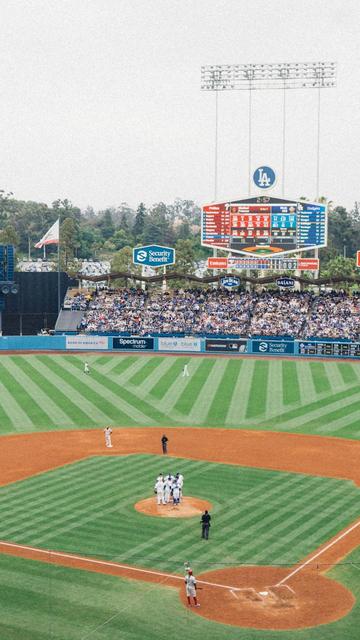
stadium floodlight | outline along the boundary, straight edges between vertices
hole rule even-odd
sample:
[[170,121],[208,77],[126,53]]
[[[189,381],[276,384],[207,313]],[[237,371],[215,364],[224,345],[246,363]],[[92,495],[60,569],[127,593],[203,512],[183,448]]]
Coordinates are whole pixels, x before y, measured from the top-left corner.
[[201,69],[201,91],[215,91],[216,102],[215,125],[215,152],[214,199],[217,200],[218,152],[218,95],[220,91],[241,90],[249,92],[249,111],[248,134],[249,141],[248,154],[248,195],[250,196],[251,189],[252,121],[252,90],[283,89],[283,111],[282,192],[284,196],[285,179],[286,89],[318,89],[317,142],[316,196],[319,197],[319,167],[320,145],[320,89],[332,88],[336,87],[337,67],[337,62],[315,61],[317,62],[292,62],[255,64],[203,65]]
[[214,174],[214,201],[217,202],[218,164],[218,93],[224,91],[238,90],[248,91],[249,99],[248,142],[248,195],[251,195],[252,128],[252,91],[261,90],[279,89],[283,90],[282,129],[282,193],[284,197],[285,189],[286,127],[286,89],[317,89],[317,138],[316,153],[317,157],[316,174],[316,196],[318,200],[320,195],[320,97],[322,89],[332,88],[336,87],[337,67],[337,62],[316,61],[314,62],[299,62],[231,64],[225,65],[202,65],[201,70],[201,91],[215,92],[215,151]]
[[337,62],[311,62],[309,63],[239,64],[225,65],[205,65],[201,67],[201,90],[208,91],[284,89],[325,88],[332,88],[336,86]]

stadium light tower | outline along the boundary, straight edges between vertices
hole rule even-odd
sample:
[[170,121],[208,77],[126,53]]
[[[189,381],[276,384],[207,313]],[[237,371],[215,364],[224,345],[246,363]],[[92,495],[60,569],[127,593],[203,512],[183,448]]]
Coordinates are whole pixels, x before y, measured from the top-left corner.
[[318,89],[317,120],[317,160],[316,183],[316,196],[319,197],[320,159],[320,95],[322,89],[336,87],[336,80],[337,66],[336,62],[297,62],[253,64],[207,65],[201,67],[201,90],[215,92],[215,156],[214,179],[214,200],[217,201],[218,165],[218,92],[223,91],[241,90],[249,92],[248,149],[248,193],[250,197],[251,185],[252,127],[252,91],[257,90],[278,89],[283,90],[282,131],[282,192],[284,196],[285,182],[286,136],[286,89]]

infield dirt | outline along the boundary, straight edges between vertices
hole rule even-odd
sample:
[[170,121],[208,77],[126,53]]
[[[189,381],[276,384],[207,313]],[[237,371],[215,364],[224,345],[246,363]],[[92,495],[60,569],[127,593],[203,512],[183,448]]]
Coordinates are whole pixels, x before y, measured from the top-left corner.
[[[352,480],[360,487],[360,442],[335,438],[240,430],[169,428],[167,432],[169,439],[169,454],[179,457],[346,479]],[[252,596],[252,591],[234,591],[209,584],[200,592],[201,608],[192,610],[202,616],[228,624],[265,629],[284,629],[308,627],[335,621],[350,611],[354,603],[354,596],[341,585],[325,576],[314,564],[310,564],[291,578],[290,584],[296,594],[288,600],[271,596],[264,597]],[[4,485],[93,455],[157,454],[161,452],[160,438],[164,432],[163,428],[113,429],[113,450],[106,450],[102,431],[67,431],[5,436],[1,437],[0,464],[0,484]],[[169,576],[165,581],[156,573],[137,571],[135,567],[104,563],[73,556],[65,558],[27,547],[14,545],[10,548],[0,542],[0,552],[48,562],[55,562],[66,566],[155,582],[177,587],[181,586],[180,576]],[[200,581],[232,586],[238,589],[252,585],[256,592],[263,591],[288,575],[292,568],[254,567],[242,567],[216,571],[197,576]],[[320,566],[337,562],[360,544],[360,526],[356,525],[350,533],[341,538],[339,532],[332,545],[325,543]],[[182,587],[179,595],[185,601]]]

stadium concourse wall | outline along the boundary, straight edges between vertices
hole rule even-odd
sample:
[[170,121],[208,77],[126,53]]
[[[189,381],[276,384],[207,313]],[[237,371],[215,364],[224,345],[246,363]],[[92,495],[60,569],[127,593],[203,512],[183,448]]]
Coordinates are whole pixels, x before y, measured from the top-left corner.
[[275,337],[263,336],[256,336],[247,338],[213,337],[143,336],[105,335],[83,334],[66,335],[10,336],[0,336],[0,351],[6,352],[39,351],[51,351],[94,352],[100,351],[113,352],[125,352],[195,354],[219,354],[249,356],[315,357],[346,358],[360,359],[360,342],[353,342],[346,340],[319,338],[299,340],[284,336]]

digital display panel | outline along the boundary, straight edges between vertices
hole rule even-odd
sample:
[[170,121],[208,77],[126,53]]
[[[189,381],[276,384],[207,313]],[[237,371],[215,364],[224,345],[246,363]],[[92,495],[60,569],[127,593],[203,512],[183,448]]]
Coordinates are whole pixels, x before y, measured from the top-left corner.
[[202,212],[202,245],[210,247],[224,249],[235,253],[253,255],[273,255],[313,249],[326,246],[327,240],[327,208],[325,204],[293,200],[286,200],[264,196],[254,198],[204,205]]
[[310,356],[332,356],[356,358],[360,357],[360,343],[330,342],[325,342],[305,341],[299,343],[299,355]]

